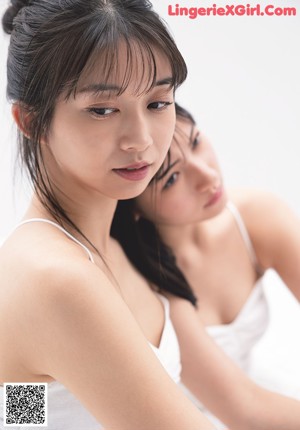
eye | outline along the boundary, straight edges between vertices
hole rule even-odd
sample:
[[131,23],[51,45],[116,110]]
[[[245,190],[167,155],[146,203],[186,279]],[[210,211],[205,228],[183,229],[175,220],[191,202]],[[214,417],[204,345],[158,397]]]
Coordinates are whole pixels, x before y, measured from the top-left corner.
[[87,111],[97,118],[104,118],[109,116],[117,111],[118,110],[113,108],[97,107],[91,107],[93,108],[88,108]]
[[163,187],[163,190],[165,190],[172,186],[177,180],[179,176],[179,172],[174,172],[169,178]]
[[191,146],[192,150],[196,149],[200,144],[201,142],[200,133],[198,132],[197,134],[191,142]]
[[173,102],[162,101],[159,101],[151,103],[148,105],[148,109],[158,110],[162,110],[168,106],[173,104]]

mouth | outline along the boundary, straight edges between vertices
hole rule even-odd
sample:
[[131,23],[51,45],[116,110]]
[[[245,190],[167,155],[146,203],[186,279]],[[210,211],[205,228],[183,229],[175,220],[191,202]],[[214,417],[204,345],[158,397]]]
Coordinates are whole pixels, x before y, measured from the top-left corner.
[[142,180],[147,176],[150,169],[150,164],[146,162],[140,162],[138,163],[132,164],[125,167],[112,169],[114,172],[123,178],[132,181],[137,181]]
[[217,189],[212,195],[209,199],[207,203],[204,206],[204,208],[207,208],[212,206],[220,200],[223,194],[223,187],[221,184]]

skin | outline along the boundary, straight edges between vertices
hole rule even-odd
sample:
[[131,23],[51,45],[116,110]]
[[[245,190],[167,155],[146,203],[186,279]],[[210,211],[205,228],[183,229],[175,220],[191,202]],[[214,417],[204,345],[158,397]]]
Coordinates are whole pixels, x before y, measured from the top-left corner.
[[178,265],[191,285],[201,305],[196,310],[188,301],[170,297],[172,318],[180,341],[183,367],[182,380],[201,402],[225,423],[229,426],[243,430],[262,429],[278,430],[284,428],[296,430],[300,425],[300,411],[299,402],[267,391],[255,385],[217,346],[207,334],[205,326],[233,323],[249,296],[257,280],[268,267],[275,269],[296,298],[300,301],[300,269],[299,265],[300,241],[300,221],[287,206],[269,193],[253,191],[237,191],[229,193],[230,200],[234,202],[241,214],[254,246],[258,261],[258,268],[253,266],[233,216],[225,207],[228,199],[219,165],[210,142],[189,121],[178,118],[175,137],[171,147],[171,168],[157,184],[150,185],[143,194],[136,199],[137,216],[143,216],[155,223],[163,241],[173,249]]
[[[125,92],[119,96],[112,92],[104,91],[96,97],[79,92],[78,96],[65,101],[61,98],[57,102],[50,131],[41,142],[46,168],[58,198],[73,220],[97,248],[107,264],[92,250],[96,265],[92,264],[83,250],[53,226],[40,223],[25,224],[15,230],[0,250],[0,270],[1,274],[0,299],[0,381],[47,382],[57,380],[67,387],[106,429],[142,430],[189,429],[208,430],[214,428],[180,391],[164,370],[149,346],[159,344],[164,323],[164,310],[161,302],[146,282],[129,263],[121,248],[109,235],[110,226],[118,198],[134,197],[143,191],[163,161],[171,141],[175,123],[173,89],[168,85],[158,85],[148,92],[136,94],[135,82],[146,83],[144,71],[137,57],[137,71]],[[123,167],[142,160],[150,163],[147,175],[139,181],[129,181],[117,175],[113,169]],[[38,217],[52,219],[35,195],[24,219]],[[171,69],[164,56],[156,52],[157,82],[170,77]],[[21,107],[16,104],[13,108],[13,115],[19,127],[26,133]],[[119,86],[126,61],[120,48],[120,71],[109,84]],[[83,87],[99,83],[91,73],[82,83]],[[77,239],[82,240],[76,232],[69,230]]]

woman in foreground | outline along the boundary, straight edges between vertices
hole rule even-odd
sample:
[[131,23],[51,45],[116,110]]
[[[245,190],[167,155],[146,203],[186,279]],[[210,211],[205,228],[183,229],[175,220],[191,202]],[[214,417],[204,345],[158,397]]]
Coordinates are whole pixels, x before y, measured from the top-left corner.
[[[119,202],[113,225],[112,233],[120,242],[131,261],[149,280],[160,287],[160,291],[168,294],[171,304],[172,319],[179,339],[183,366],[182,381],[198,400],[198,406],[213,419],[208,410],[234,430],[284,429],[295,430],[300,428],[300,405],[298,401],[265,390],[252,382],[247,376],[251,351],[266,329],[268,321],[268,309],[263,287],[263,273],[273,267],[300,301],[300,223],[296,216],[280,201],[267,193],[245,191],[229,193],[230,201],[224,187],[222,175],[211,145],[198,129],[192,116],[183,108],[177,105],[177,123],[173,141],[165,163],[142,195],[130,201]],[[218,427],[223,428],[223,424],[216,420]],[[300,400],[300,388],[298,384],[298,394]]]
[[[48,430],[120,430],[213,429],[212,425],[182,393],[176,385],[180,374],[180,359],[176,336],[168,315],[168,302],[153,292],[149,285],[130,264],[117,242],[110,237],[110,226],[118,199],[133,198],[143,191],[162,163],[170,145],[175,125],[174,91],[186,78],[186,66],[171,37],[147,0],[13,0],[3,19],[4,30],[11,35],[8,61],[8,95],[13,103],[12,113],[20,131],[19,140],[22,158],[29,173],[34,189],[32,201],[22,223],[17,226],[0,250],[0,401],[0,427],[8,423],[3,415],[4,382],[48,383]],[[32,420],[22,421],[22,405],[20,412],[10,411],[17,429],[19,424],[33,424]],[[25,407],[25,420],[30,411]]]

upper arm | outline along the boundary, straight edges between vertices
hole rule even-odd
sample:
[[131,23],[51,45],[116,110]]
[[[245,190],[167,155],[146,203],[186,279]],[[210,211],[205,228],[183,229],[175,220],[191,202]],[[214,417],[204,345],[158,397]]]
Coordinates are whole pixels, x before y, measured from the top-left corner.
[[106,278],[96,267],[87,264],[85,270],[64,267],[60,274],[43,279],[42,292],[37,300],[36,313],[36,327],[29,335],[32,340],[36,355],[35,366],[59,381],[71,391],[105,428],[113,429],[144,430],[174,428],[212,429],[210,425],[194,407],[184,397],[166,373],[156,358],[123,300]]
[[300,301],[300,219],[285,203],[270,193],[256,192],[249,195],[244,201],[239,208],[252,240],[261,266],[265,268],[272,268],[276,271],[293,293]]

